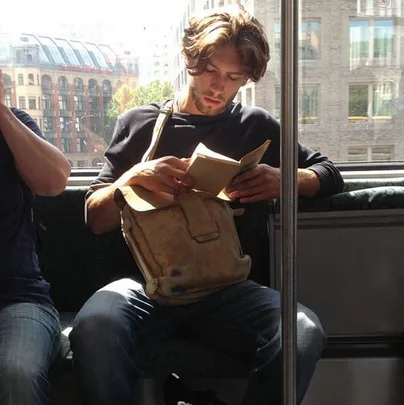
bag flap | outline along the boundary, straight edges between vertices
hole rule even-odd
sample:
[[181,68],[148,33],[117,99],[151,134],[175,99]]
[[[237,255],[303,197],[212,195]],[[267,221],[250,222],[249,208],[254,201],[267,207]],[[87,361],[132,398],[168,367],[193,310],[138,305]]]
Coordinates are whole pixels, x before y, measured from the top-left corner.
[[152,192],[140,186],[123,186],[116,189],[114,193],[114,199],[116,204],[122,209],[127,204],[134,210],[140,212],[148,211],[168,206],[174,204],[175,202],[174,196],[170,194],[161,192]]

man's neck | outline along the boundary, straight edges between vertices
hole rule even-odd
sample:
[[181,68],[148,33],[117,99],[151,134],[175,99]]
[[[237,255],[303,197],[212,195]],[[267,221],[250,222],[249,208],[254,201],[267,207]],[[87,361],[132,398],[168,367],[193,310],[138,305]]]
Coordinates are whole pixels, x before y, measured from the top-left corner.
[[177,99],[175,105],[175,111],[177,112],[189,114],[194,115],[201,115],[201,113],[196,107],[189,92],[190,91],[186,91],[181,94]]

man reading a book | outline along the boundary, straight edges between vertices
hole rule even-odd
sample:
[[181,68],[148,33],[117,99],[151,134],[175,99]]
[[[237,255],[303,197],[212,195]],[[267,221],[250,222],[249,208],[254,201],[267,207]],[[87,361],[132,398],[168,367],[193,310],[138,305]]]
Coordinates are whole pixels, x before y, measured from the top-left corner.
[[[87,224],[94,233],[102,234],[120,227],[120,215],[113,198],[116,187],[138,185],[148,190],[176,194],[184,187],[192,187],[195,181],[187,172],[193,152],[200,143],[213,151],[238,161],[245,155],[264,144],[267,139],[271,141],[259,164],[236,175],[226,187],[226,194],[244,204],[280,197],[280,125],[265,109],[243,105],[233,101],[239,89],[249,81],[258,82],[264,75],[270,55],[268,41],[261,24],[240,5],[231,9],[224,9],[191,18],[183,36],[182,48],[189,79],[186,90],[176,100],[173,113],[166,123],[153,160],[139,164],[151,141],[152,131],[162,103],[155,103],[131,109],[118,118],[112,140],[106,153],[104,167],[88,191],[86,206]],[[281,372],[280,298],[278,292],[249,280],[225,288],[194,304],[178,307],[160,305],[148,298],[142,285],[132,279],[121,279],[105,287],[91,296],[79,313],[70,336],[76,370],[86,404],[133,404],[136,396],[136,382],[140,375],[139,354],[157,347],[171,337],[184,335],[218,351],[244,361],[252,374],[242,405],[281,405]],[[297,375],[297,395],[299,404],[305,395],[325,342],[325,336],[317,315],[299,304],[298,312]],[[327,158],[303,145],[299,145],[298,189],[301,196],[310,197],[331,195],[342,191],[343,181],[338,170]]]

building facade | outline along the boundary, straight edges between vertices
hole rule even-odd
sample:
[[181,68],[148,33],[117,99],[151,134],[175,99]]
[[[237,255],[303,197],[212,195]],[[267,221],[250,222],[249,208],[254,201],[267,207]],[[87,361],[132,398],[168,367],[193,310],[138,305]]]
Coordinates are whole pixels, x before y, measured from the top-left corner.
[[3,79],[6,90],[6,102],[9,107],[14,106],[27,111],[38,124],[47,140],[59,148],[67,157],[73,167],[97,167],[102,164],[104,153],[115,123],[108,118],[107,113],[114,92],[122,83],[135,88],[138,84],[138,76],[132,59],[128,57],[122,61],[112,49],[106,45],[27,34],[7,36],[1,33],[0,54],[0,67],[3,72]]
[[[342,0],[338,2],[318,1],[302,3],[300,15],[299,46],[299,140],[327,155],[336,162],[366,162],[404,160],[404,139],[403,135],[404,115],[404,25],[402,0]],[[258,84],[248,83],[241,90],[235,99],[249,105],[256,105],[264,108],[280,120],[281,95],[280,91],[281,69],[280,49],[281,43],[280,4],[278,0],[229,1],[243,4],[264,24],[271,48],[271,57],[265,77]],[[175,41],[178,45],[190,11],[220,6],[230,2],[199,0],[191,0],[184,12],[184,17],[178,24]],[[182,63],[179,45],[174,62],[176,73],[174,80],[175,89],[179,91],[187,82],[187,75]]]

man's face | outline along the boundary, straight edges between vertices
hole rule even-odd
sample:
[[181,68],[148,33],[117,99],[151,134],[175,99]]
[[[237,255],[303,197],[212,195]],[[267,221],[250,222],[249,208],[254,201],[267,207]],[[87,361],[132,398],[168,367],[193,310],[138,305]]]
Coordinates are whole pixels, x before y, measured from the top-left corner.
[[241,86],[245,84],[247,77],[239,56],[233,45],[227,45],[217,49],[207,64],[205,72],[200,75],[190,77],[189,89],[189,93],[198,113],[205,115],[216,115],[224,111],[234,98]]

